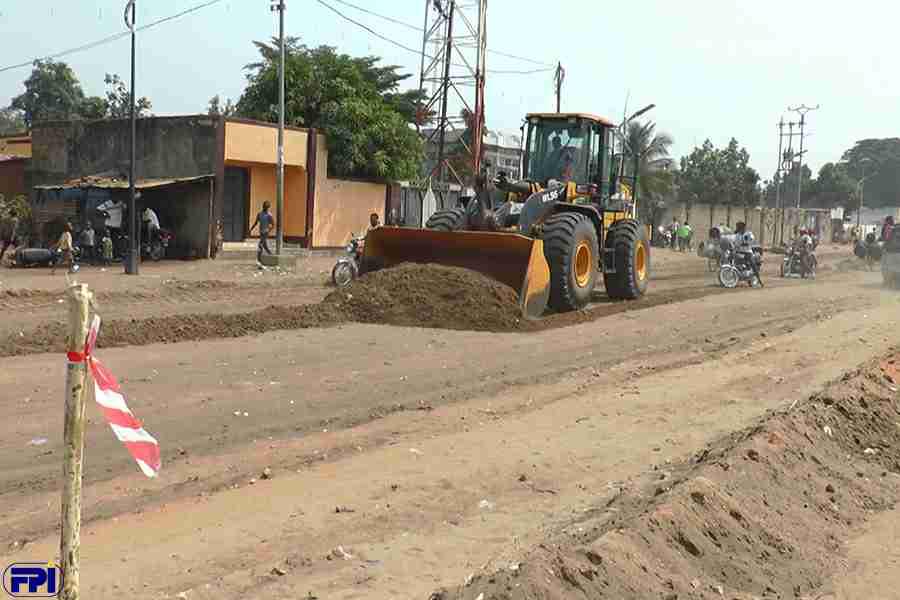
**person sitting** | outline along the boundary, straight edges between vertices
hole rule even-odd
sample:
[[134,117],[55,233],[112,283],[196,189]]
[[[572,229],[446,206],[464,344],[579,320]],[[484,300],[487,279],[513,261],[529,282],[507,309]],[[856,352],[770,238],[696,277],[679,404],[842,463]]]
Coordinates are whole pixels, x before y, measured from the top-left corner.
[[377,213],[370,213],[370,219],[369,226],[366,231],[366,233],[370,232],[375,229],[381,227],[380,218]]

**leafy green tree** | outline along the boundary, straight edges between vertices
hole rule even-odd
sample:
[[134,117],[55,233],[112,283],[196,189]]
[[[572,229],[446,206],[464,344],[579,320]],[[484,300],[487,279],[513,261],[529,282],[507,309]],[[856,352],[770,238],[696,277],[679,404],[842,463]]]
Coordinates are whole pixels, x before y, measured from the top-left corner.
[[679,185],[679,199],[689,207],[694,203],[700,203],[716,205],[721,181],[719,165],[721,161],[720,153],[708,138],[702,145],[693,149],[690,154],[681,158],[678,181]]
[[813,202],[817,207],[829,208],[840,206],[847,208],[856,205],[852,199],[855,189],[855,183],[847,171],[846,164],[829,162],[821,166],[816,180],[812,182],[812,188],[811,193],[814,198]]
[[[105,74],[104,82],[107,86],[106,99],[105,98],[106,106],[105,116],[109,118],[126,118],[130,117],[131,104],[131,95],[130,91],[126,85],[117,74]],[[135,113],[138,118],[149,116],[152,105],[151,101],[146,97],[141,97],[136,100],[135,107]]]
[[33,70],[24,83],[25,92],[12,99],[11,108],[22,112],[26,126],[30,129],[34,122],[43,120],[68,119],[78,116],[86,96],[74,72],[66,63],[49,60],[34,62]]
[[232,116],[236,113],[236,108],[231,100],[227,98],[223,106],[220,96],[216,95],[208,101],[207,114],[210,116],[217,117],[221,116],[228,117]]
[[[13,99],[9,110],[20,112],[26,126],[30,129],[34,122],[45,120],[124,118],[130,116],[130,92],[117,74],[107,74],[104,81],[108,88],[105,97],[86,96],[76,75],[66,63],[48,60],[36,62],[28,79],[24,82],[25,92]],[[145,96],[137,101],[136,110],[139,117],[148,115],[152,104]]]
[[[422,155],[422,142],[410,125],[415,120],[417,94],[401,93],[397,88],[408,76],[399,73],[396,66],[381,66],[377,57],[354,58],[338,52],[330,46],[307,47],[293,37],[286,40],[285,72],[286,94],[285,104],[286,122],[293,125],[323,129],[327,132],[329,143],[329,171],[336,176],[376,177],[394,179],[412,179],[417,174]],[[278,43],[273,43],[254,42],[262,60],[246,66],[248,83],[236,106],[238,116],[276,122],[278,114]]]
[[80,104],[78,110],[78,116],[85,119],[92,120],[97,120],[107,118],[108,104],[105,98],[96,96],[92,96],[84,99]]
[[26,125],[22,111],[8,107],[0,110],[0,135],[7,135],[19,133],[26,131]]
[[[785,207],[797,207],[798,172],[796,162],[794,167],[790,172],[783,175],[781,189],[781,198],[782,202]],[[802,183],[800,203],[801,206],[810,206],[811,198],[814,192],[814,181],[812,176],[812,172],[808,165],[804,164],[802,168]]]
[[865,205],[870,207],[897,206],[900,202],[900,138],[862,139],[845,152],[842,158],[847,172],[854,184],[864,177],[868,177],[865,183]]

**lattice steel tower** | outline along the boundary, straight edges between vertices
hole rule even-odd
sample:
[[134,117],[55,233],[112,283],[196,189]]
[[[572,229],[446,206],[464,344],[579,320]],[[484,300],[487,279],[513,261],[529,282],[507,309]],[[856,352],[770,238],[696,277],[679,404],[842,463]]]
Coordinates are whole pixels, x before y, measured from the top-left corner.
[[[447,148],[451,143],[461,145],[470,158],[474,174],[480,171],[484,125],[484,94],[486,70],[486,22],[487,0],[426,0],[424,32],[422,48],[420,88],[428,95],[418,117],[419,128],[428,130],[426,145],[436,145],[438,153],[430,175],[439,181],[467,184],[448,162]],[[468,127],[472,131],[468,144],[462,136]]]

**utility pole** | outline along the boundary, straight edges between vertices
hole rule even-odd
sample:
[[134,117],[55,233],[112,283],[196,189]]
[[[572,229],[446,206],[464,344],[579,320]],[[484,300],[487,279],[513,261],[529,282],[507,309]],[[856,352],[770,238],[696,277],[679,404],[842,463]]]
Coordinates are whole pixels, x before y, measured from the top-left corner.
[[131,71],[130,94],[130,150],[129,173],[129,191],[128,212],[129,218],[128,253],[125,264],[125,274],[139,275],[140,251],[140,220],[137,213],[135,178],[136,174],[136,89],[136,0],[129,0],[126,6],[124,16],[126,25],[131,32]]
[[284,140],[285,118],[285,48],[284,25],[284,14],[286,9],[285,0],[278,0],[270,9],[279,12],[279,116],[277,148],[276,204],[276,255],[281,256],[283,244],[284,192]]
[[803,160],[804,148],[803,150],[804,135],[805,117],[808,112],[818,110],[820,106],[818,104],[814,107],[809,107],[804,104],[794,108],[788,108],[789,111],[800,113],[800,121],[799,125],[800,129],[800,143],[799,162],[798,173],[797,196],[797,208],[799,209],[801,205],[802,177],[803,177]]
[[[776,211],[780,209],[781,202],[781,198],[780,194],[781,190],[781,185],[782,175],[781,177],[783,157],[782,155],[783,147],[783,132],[785,123],[782,116],[778,124],[779,132],[779,139],[777,159],[778,160],[776,172],[776,186],[775,207]],[[780,230],[783,231],[783,212],[782,210],[780,220],[782,223]],[[776,225],[776,235],[779,228]]]
[[561,91],[563,83],[565,79],[565,71],[559,61],[554,76],[556,100],[556,112],[561,113]]

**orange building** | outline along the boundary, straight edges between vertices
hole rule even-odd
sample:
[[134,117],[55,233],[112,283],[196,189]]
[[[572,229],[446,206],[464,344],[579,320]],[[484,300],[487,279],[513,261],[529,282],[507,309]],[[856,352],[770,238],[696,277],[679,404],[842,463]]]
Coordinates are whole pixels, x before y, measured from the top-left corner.
[[[221,221],[226,241],[241,241],[250,236],[250,228],[264,201],[270,201],[275,214],[277,159],[277,125],[242,119],[195,115],[138,119],[136,179],[138,183],[210,179],[213,185],[204,202],[200,194],[191,194],[191,203],[205,202],[204,206],[192,206],[193,224],[205,209],[201,227],[207,227],[212,241],[217,221]],[[384,221],[388,187],[386,183],[328,178],[327,136],[312,129],[286,128],[284,149],[285,177],[283,231],[286,239],[312,249],[344,246],[352,232],[359,233],[367,227],[370,213],[378,213]],[[128,120],[104,120],[100,121],[65,121],[36,123],[33,131],[29,172],[32,204],[44,210],[44,198],[36,191],[99,187],[94,178],[115,182],[105,187],[110,190],[127,180],[130,141]],[[172,206],[160,206],[174,216],[179,214],[178,205],[186,201],[173,191],[170,195]],[[209,253],[202,245],[194,250],[203,257]],[[79,210],[90,211],[89,203]]]
[[[383,220],[388,189],[385,183],[328,178],[327,174],[328,156],[326,136],[313,130],[288,127],[285,133],[285,176],[283,229],[286,239],[302,242],[305,247],[335,247],[345,245],[352,232],[361,232],[367,227],[370,213],[377,212]],[[224,180],[222,204],[223,223],[226,240],[240,240],[250,236],[249,229],[265,201],[271,202],[273,215],[275,211],[277,164],[277,129],[275,125],[240,119],[228,118],[224,124]]]

